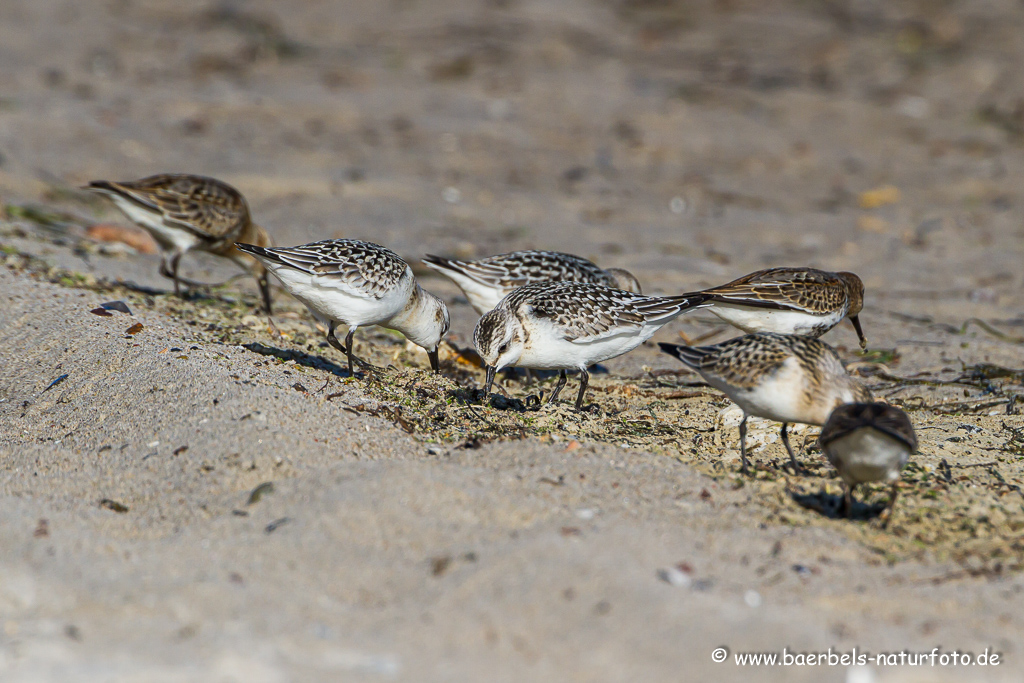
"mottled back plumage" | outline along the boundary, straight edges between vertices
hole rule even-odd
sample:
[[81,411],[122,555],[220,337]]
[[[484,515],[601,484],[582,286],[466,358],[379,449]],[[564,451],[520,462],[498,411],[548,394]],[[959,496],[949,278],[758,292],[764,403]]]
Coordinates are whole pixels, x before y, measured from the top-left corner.
[[615,288],[620,286],[613,274],[602,269],[590,261],[571,254],[550,251],[524,250],[489,257],[474,261],[450,259],[427,254],[423,259],[426,264],[449,270],[456,270],[484,285],[498,288],[511,289],[538,282],[557,281],[587,282]]
[[[863,287],[861,283],[859,296],[852,292],[861,281],[852,273],[835,273],[809,268],[782,267],[761,270],[720,286],[704,290],[711,300],[757,307],[798,310],[820,314],[844,308],[850,310],[855,299],[862,299]],[[858,305],[856,311],[850,311],[855,315],[861,309]]]
[[321,241],[299,246],[254,250],[243,245],[239,246],[244,250],[259,254],[295,269],[315,275],[327,277],[335,276],[348,286],[369,296],[379,299],[396,286],[404,275],[410,271],[406,262],[394,252],[380,245],[353,239],[322,240]]
[[872,403],[852,403],[839,406],[833,411],[823,428],[819,440],[823,447],[833,441],[864,427],[873,428],[905,444],[911,452],[917,449],[917,439],[911,421],[904,411],[894,406],[878,402]]
[[564,332],[565,340],[576,341],[595,339],[624,328],[640,328],[646,323],[655,323],[701,303],[704,299],[698,295],[674,297],[650,297],[596,284],[575,282],[541,282],[518,288],[506,297],[500,305],[517,314],[522,313],[551,322]]
[[249,209],[241,193],[223,181],[203,176],[180,174],[160,174],[129,182],[93,181],[88,188],[114,192],[162,216],[164,220],[191,231],[203,239],[212,242],[234,240],[250,221]]
[[685,364],[694,369],[708,372],[739,388],[747,389],[756,387],[765,375],[775,372],[791,357],[795,356],[818,383],[822,380],[822,361],[833,363],[841,368],[842,364],[838,355],[832,347],[814,338],[770,333],[758,333],[735,338],[716,345],[699,347],[677,346],[670,352]]

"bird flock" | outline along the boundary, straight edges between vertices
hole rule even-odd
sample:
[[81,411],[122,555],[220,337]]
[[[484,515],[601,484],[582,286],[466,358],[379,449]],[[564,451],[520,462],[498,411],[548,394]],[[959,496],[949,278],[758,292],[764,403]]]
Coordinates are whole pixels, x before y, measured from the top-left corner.
[[[848,374],[835,350],[817,338],[848,317],[864,349],[867,343],[859,321],[865,289],[857,274],[800,267],[771,268],[752,273],[717,287],[673,296],[646,296],[636,276],[622,269],[602,269],[586,259],[561,252],[528,250],[468,261],[426,254],[422,263],[455,282],[480,317],[472,338],[487,371],[482,395],[488,396],[497,372],[511,367],[559,371],[557,384],[547,403],[554,403],[567,381],[567,370],[578,370],[581,384],[573,407],[583,412],[590,367],[634,350],[674,318],[694,309],[705,309],[747,334],[710,346],[659,344],[662,351],[683,363],[741,407],[740,440],[742,474],[750,471],[745,442],[749,416],[781,422],[781,437],[795,474],[802,472],[786,433],[791,422],[821,426],[820,447],[845,484],[840,512],[851,515],[854,489],[861,484],[882,481],[893,485],[883,524],[891,519],[897,479],[918,443],[910,420],[900,408],[874,400],[869,390]],[[253,222],[243,194],[225,182],[197,175],[163,174],[128,182],[94,181],[84,187],[108,197],[129,219],[150,233],[162,249],[161,273],[174,281],[175,294],[180,294],[179,262],[188,251],[199,250],[232,260],[254,273],[267,315],[273,311],[268,278],[272,274],[327,330],[327,342],[347,357],[349,374],[354,376],[353,334],[361,327],[376,325],[398,331],[427,352],[433,372],[440,372],[438,348],[450,325],[446,303],[420,286],[409,264],[387,247],[354,239],[330,239],[292,247],[275,247],[268,233]],[[348,328],[343,345],[334,333],[339,324]]]

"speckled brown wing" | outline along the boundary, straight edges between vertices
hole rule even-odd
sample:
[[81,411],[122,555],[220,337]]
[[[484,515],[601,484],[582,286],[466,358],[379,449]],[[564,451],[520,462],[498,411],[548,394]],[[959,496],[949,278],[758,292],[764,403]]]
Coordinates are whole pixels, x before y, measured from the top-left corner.
[[647,323],[657,323],[682,311],[696,306],[704,300],[700,297],[648,297],[597,284],[572,282],[543,282],[520,287],[508,295],[501,303],[519,315],[528,315],[548,321],[562,330],[568,341],[592,341],[617,332],[643,327]]
[[662,350],[678,359],[691,368],[717,377],[737,388],[754,389],[766,378],[778,370],[789,358],[796,357],[816,380],[820,380],[822,373],[820,363],[823,358],[828,357],[841,367],[841,362],[835,351],[826,344],[815,339],[801,336],[769,333],[759,333],[738,337],[716,345],[699,347],[664,344],[660,344]]
[[845,284],[836,274],[811,268],[785,268],[768,269],[755,272],[723,285],[705,290],[712,300],[755,307],[798,310],[819,314],[830,312],[849,305]]
[[911,451],[917,450],[917,439],[911,421],[905,412],[894,406],[878,402],[871,403],[853,403],[841,405],[833,410],[822,430],[819,440],[822,446],[864,427],[874,428],[906,444]]
[[110,182],[109,187],[135,202],[163,216],[164,220],[189,230],[209,241],[234,240],[249,221],[249,212],[244,197],[233,187],[216,179],[202,176],[179,174],[161,174],[129,182]]
[[349,288],[374,298],[381,298],[394,289],[409,269],[407,263],[392,251],[379,245],[358,240],[343,239],[339,240],[326,240],[296,247],[261,249],[257,252],[248,247],[244,250],[272,259],[296,269],[320,276],[336,277]]

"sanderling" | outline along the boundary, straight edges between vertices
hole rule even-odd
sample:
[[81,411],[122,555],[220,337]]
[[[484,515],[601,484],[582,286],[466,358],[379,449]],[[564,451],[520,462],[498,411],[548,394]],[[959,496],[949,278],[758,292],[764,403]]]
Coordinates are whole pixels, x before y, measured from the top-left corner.
[[818,442],[830,463],[836,468],[844,482],[843,510],[846,516],[851,515],[854,490],[858,484],[877,481],[892,482],[892,490],[885,525],[889,522],[897,494],[896,482],[911,453],[917,449],[917,439],[909,417],[899,408],[883,403],[848,403],[835,408],[824,425]]
[[453,280],[465,294],[471,305],[480,314],[492,310],[503,298],[516,288],[537,282],[560,281],[592,283],[641,294],[641,287],[636,278],[626,270],[615,268],[603,270],[591,262],[578,256],[558,252],[527,250],[493,256],[475,261],[465,261],[445,258],[428,254],[422,260],[424,264],[436,270]]
[[589,379],[588,366],[632,351],[678,314],[702,304],[701,296],[651,297],[590,283],[564,282],[541,282],[518,288],[501,300],[496,307],[482,316],[474,330],[474,344],[488,368],[484,393],[489,393],[496,371],[513,366],[537,369],[556,369],[561,371],[558,383],[549,401],[554,401],[566,381],[566,369],[578,369],[581,373],[580,389],[575,406],[580,411]]
[[[248,270],[253,264],[245,260],[235,247],[237,241],[252,243],[262,247],[271,246],[273,242],[265,230],[252,222],[246,201],[240,192],[223,181],[203,176],[180,174],[160,174],[129,182],[93,181],[83,188],[107,195],[129,219],[149,232],[162,248],[161,274],[174,280],[175,294],[180,294],[178,271],[179,261],[186,252],[196,249],[234,260]],[[267,314],[271,312],[270,293],[266,270],[257,262],[256,275]]]
[[[315,317],[328,326],[327,340],[334,347],[347,354],[349,374],[353,373],[353,335],[358,327],[377,325],[403,333],[408,339],[427,350],[432,370],[439,371],[438,345],[449,329],[449,312],[442,301],[419,286],[409,265],[390,249],[372,243],[351,239],[338,239],[285,248],[268,248],[238,243],[238,248],[254,256],[279,279],[287,291],[307,306]],[[338,341],[333,332],[339,323],[349,327],[344,348]]]
[[858,401],[872,401],[870,391],[847,373],[837,353],[829,345],[810,337],[769,333],[758,333],[735,338],[713,346],[693,347],[661,343],[661,349],[695,370],[713,387],[727,394],[743,411],[744,416],[740,424],[742,472],[748,471],[745,447],[747,417],[754,416],[782,422],[781,437],[796,472],[801,471],[788,440],[787,427],[790,422],[823,425],[836,405]]
[[713,303],[709,310],[722,319],[748,333],[768,332],[819,337],[848,317],[855,329],[862,349],[867,345],[857,316],[862,311],[864,287],[858,275],[847,272],[830,272],[809,268],[782,267],[758,271],[723,285],[702,291]]

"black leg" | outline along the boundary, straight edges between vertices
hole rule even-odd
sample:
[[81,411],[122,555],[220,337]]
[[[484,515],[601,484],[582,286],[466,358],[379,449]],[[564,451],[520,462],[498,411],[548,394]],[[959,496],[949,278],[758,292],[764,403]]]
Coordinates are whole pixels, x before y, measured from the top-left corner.
[[171,273],[174,283],[175,295],[180,296],[180,287],[178,275],[178,270],[179,264],[182,254],[178,253],[173,256],[170,263],[171,269]]
[[[356,328],[350,326],[346,339],[345,346],[341,344],[335,335],[335,330],[338,323],[333,321],[329,325],[327,340],[332,346],[347,356],[349,375],[355,377],[353,363],[356,359],[353,352],[353,336]],[[365,365],[364,361],[358,361]]]
[[[337,323],[331,320],[329,327],[327,338],[328,343],[339,351],[345,354],[348,356],[349,364],[349,372],[350,376],[354,376],[352,370],[350,350],[341,344],[335,335],[335,331]],[[349,340],[351,336],[351,330],[349,333]]]
[[580,387],[575,406],[576,411],[583,411],[583,400],[589,381],[589,374],[586,368],[581,369],[580,382]]
[[748,463],[745,451],[745,445],[747,430],[747,416],[744,412],[744,415],[739,426],[741,453],[741,474],[748,474]]
[[804,472],[797,461],[789,441],[787,428],[789,424],[784,422],[781,429],[781,439],[789,455],[793,469],[796,474],[801,474]]
[[269,317],[272,313],[272,306],[269,282],[267,273],[264,271],[261,276],[257,278],[263,301],[265,311]]
[[898,493],[897,483],[895,481],[891,488],[891,496],[886,512],[887,512],[882,525],[882,529],[887,529],[894,512],[894,508]]
[[354,376],[353,363],[353,337],[355,329],[356,328],[350,327],[346,337],[345,343],[347,350],[348,369],[350,376]]
[[337,323],[332,321],[330,322],[327,337],[329,344],[341,352],[347,354],[347,349],[343,347],[335,335],[335,330]]
[[558,381],[554,390],[547,403],[553,403],[566,383],[567,381],[567,375],[565,370],[561,370],[560,372]]
[[853,494],[856,484],[844,485],[843,515],[846,519],[852,517],[853,507]]
[[178,266],[182,254],[176,253],[169,258],[165,257],[161,259],[160,274],[163,276],[173,280],[175,295],[180,295],[180,286],[177,274]]

